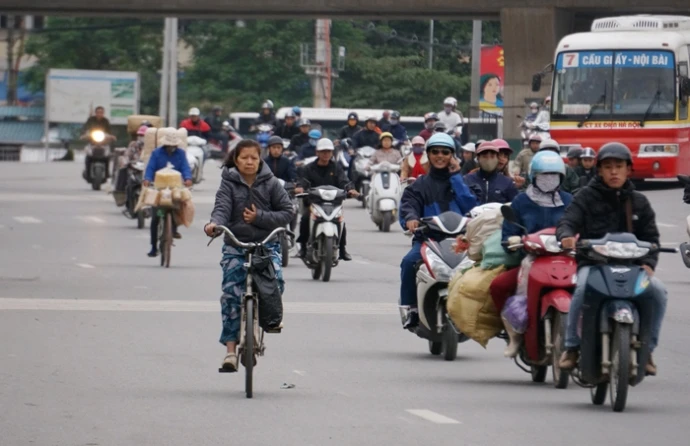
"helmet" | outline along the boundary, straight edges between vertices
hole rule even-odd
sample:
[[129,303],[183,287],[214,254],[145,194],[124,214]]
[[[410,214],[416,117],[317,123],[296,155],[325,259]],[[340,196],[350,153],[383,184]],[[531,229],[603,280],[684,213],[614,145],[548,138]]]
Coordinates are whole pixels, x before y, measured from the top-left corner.
[[415,136],[411,141],[411,144],[414,145],[424,145],[425,143],[425,141],[423,137],[419,136]]
[[266,102],[264,102],[261,107],[263,109],[273,109],[273,105],[272,102],[268,101]]
[[440,121],[439,121],[435,123],[433,129],[434,132],[446,132],[447,130],[447,128],[444,122]]
[[493,139],[495,140],[491,141],[494,146],[499,149],[499,151],[503,150],[508,151],[512,153],[514,151],[513,150],[510,146],[505,140],[501,139]]
[[454,152],[455,150],[455,143],[452,137],[445,133],[437,133],[432,135],[426,143],[426,150],[429,151],[433,147],[442,147],[447,148]]
[[377,117],[373,115],[368,115],[365,121],[366,122],[374,121],[372,122],[378,122],[378,121]]
[[401,116],[401,114],[397,111],[391,111],[390,115],[390,119],[399,120]]
[[308,135],[310,139],[320,139],[322,135],[321,131],[317,129],[313,129],[309,131]]
[[301,116],[302,112],[300,107],[298,106],[294,106],[292,109],[292,110],[297,116]]
[[430,112],[431,113],[427,113],[424,117],[424,120],[425,122],[431,120],[439,121],[439,119],[436,113]]
[[348,115],[348,120],[352,119],[357,120],[358,120],[358,114],[355,112],[350,112]]
[[474,153],[476,150],[476,145],[473,143],[470,142],[462,146],[462,150],[465,151]]
[[528,142],[536,141],[541,143],[542,141],[542,140],[541,136],[535,133],[534,133],[529,137]]
[[317,143],[316,150],[317,152],[322,151],[333,151],[335,150],[333,142],[330,139],[326,138],[321,138]]
[[529,178],[533,185],[534,184],[534,180],[537,175],[547,173],[558,173],[561,177],[561,182],[565,176],[566,168],[561,156],[550,151],[546,151],[535,154],[530,164],[529,171]]
[[277,136],[272,136],[268,139],[267,143],[267,147],[269,147],[273,145],[280,145],[282,148],[283,144],[283,141],[281,137]]
[[477,147],[476,148],[475,153],[476,153],[478,157],[481,153],[486,152],[493,152],[497,154],[499,153],[499,149],[494,145],[492,141],[484,141]]
[[299,120],[299,125],[300,127],[305,126],[310,126],[311,124],[310,120],[305,118]]
[[611,143],[604,144],[599,150],[597,158],[597,166],[605,159],[617,159],[626,161],[627,165],[632,165],[632,156],[630,151],[628,147],[622,143],[614,142],[609,142]]
[[551,96],[547,96],[544,100],[544,104],[552,102],[551,101]]
[[385,138],[390,138],[391,140],[395,140],[394,139],[393,135],[389,132],[382,132],[379,137],[379,141],[381,141]]
[[295,118],[296,115],[295,114],[292,110],[288,110],[285,114],[285,118],[292,117],[290,118]]
[[194,107],[190,109],[188,115],[191,116],[200,116],[200,111],[198,108]]
[[274,107],[274,102],[269,99],[268,98],[265,102],[267,105],[268,103],[268,108],[269,108],[273,109]]
[[149,127],[145,125],[141,125],[137,131],[137,135],[141,136],[145,135]]
[[556,140],[550,139],[546,139],[540,143],[539,150],[539,151],[546,150],[550,150],[555,152],[560,155],[560,146]]
[[215,105],[212,109],[213,112],[222,111],[223,109],[223,107],[218,105]]
[[582,153],[580,156],[581,159],[586,158],[592,158],[592,159],[596,158],[596,153],[591,147],[587,147],[583,149],[582,148]]
[[538,108],[539,106],[537,102],[531,102],[529,105],[530,108]]
[[583,151],[580,147],[572,147],[568,150],[567,154],[567,158],[571,159],[575,158],[579,159],[580,158]]
[[457,101],[455,98],[451,97],[447,97],[446,99],[445,97],[443,104],[446,105],[455,106],[457,105]]
[[230,123],[229,121],[225,121],[222,123],[222,127],[230,127]]

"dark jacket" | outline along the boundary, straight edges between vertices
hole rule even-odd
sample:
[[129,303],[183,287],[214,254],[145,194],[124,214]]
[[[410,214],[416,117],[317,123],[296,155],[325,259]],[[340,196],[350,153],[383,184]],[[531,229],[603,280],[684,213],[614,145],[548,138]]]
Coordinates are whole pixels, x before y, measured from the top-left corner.
[[282,138],[283,139],[292,140],[292,138],[300,132],[296,124],[291,125],[293,126],[288,126],[283,122],[276,130],[274,134]]
[[383,132],[390,132],[391,127],[391,123],[387,120],[382,118],[377,123],[377,127]]
[[479,204],[494,203],[506,203],[510,202],[518,195],[518,191],[512,179],[501,174],[495,171],[490,174],[485,173],[481,168],[479,170],[464,177],[469,189],[474,193],[478,200]]
[[353,146],[355,149],[367,146],[374,147],[374,148],[378,147],[379,139],[379,134],[374,130],[369,130],[365,128],[356,133],[352,138]]
[[[228,227],[241,242],[252,242],[261,241],[275,229],[287,225],[293,218],[293,206],[288,194],[271,172],[266,163],[261,163],[259,174],[250,188],[235,168],[229,169],[226,166],[223,170],[221,183],[216,195],[215,203],[211,216],[210,222]],[[251,208],[252,203],[257,208],[257,218],[252,224],[244,223],[243,214],[245,208]],[[226,243],[230,242],[226,236]]]
[[318,165],[318,161],[313,162],[304,167],[301,177],[297,181],[299,185],[306,189],[321,186],[333,186],[348,191],[354,188],[340,164],[331,159],[326,167]]
[[275,128],[277,128],[278,124],[275,114],[273,112],[268,115],[262,114],[264,113],[259,113],[259,116],[253,121],[252,126],[257,126],[261,124],[266,124],[271,125]]
[[305,144],[309,143],[309,138],[308,134],[302,133],[300,132],[293,136],[287,150],[295,152]]
[[585,170],[583,166],[579,166],[575,169],[575,173],[578,175],[580,187],[586,186],[593,178],[597,176],[597,169],[594,165],[589,171]]
[[[573,196],[567,192],[559,191],[559,194],[564,205],[556,207],[547,207],[541,206],[530,199],[526,193],[520,193],[511,203],[511,207],[514,211],[517,218],[517,223],[527,229],[529,235],[541,230],[552,227],[556,227],[564,214],[565,210],[573,200]],[[502,226],[502,240],[505,241],[510,237],[524,235],[522,229],[504,219]]]
[[219,133],[223,131],[222,126],[222,122],[223,124],[224,120],[222,116],[221,116],[212,115],[205,118],[205,122],[210,126],[211,130],[211,132],[215,133]]
[[464,215],[477,205],[477,200],[463,181],[462,176],[458,173],[451,174],[448,170],[438,170],[431,167],[428,174],[418,177],[416,181],[405,189],[400,202],[399,213],[399,221],[402,227],[406,230],[406,222],[413,220],[419,220],[423,217],[435,216],[447,211],[452,211]]
[[111,133],[110,121],[106,118],[99,119],[95,116],[90,116],[87,120],[83,128],[82,133],[87,133],[93,130],[100,130],[107,134]]
[[294,163],[286,157],[282,156],[275,158],[269,155],[264,159],[264,163],[269,167],[274,176],[290,183],[294,182],[296,178],[296,171]]
[[460,157],[461,163],[461,172],[460,170],[461,175],[465,176],[478,167],[476,160],[474,159],[467,161],[464,158]]
[[297,149],[297,153],[298,157],[299,160],[303,160],[310,157],[316,156],[316,147],[309,142],[308,142]]
[[[626,201],[632,200],[632,217],[633,233],[639,240],[659,244],[659,232],[656,225],[654,212],[647,198],[642,194],[634,190],[632,183],[628,180],[621,189],[617,190],[609,188],[598,175],[576,194],[571,204],[567,209],[558,226],[557,235],[559,240],[579,234],[580,239],[595,239],[603,237],[608,233],[619,232],[627,232]],[[645,264],[655,269],[658,259],[658,253],[640,258],[638,264]],[[578,255],[577,259],[579,264],[589,264],[588,260]]]
[[407,130],[402,124],[398,123],[394,125],[391,125],[388,131],[392,134],[395,139],[399,141],[405,141],[408,139]]
[[356,125],[352,127],[348,125],[344,125],[340,130],[339,135],[339,139],[342,140],[348,138],[353,138],[355,134],[361,130],[363,129],[360,125]]

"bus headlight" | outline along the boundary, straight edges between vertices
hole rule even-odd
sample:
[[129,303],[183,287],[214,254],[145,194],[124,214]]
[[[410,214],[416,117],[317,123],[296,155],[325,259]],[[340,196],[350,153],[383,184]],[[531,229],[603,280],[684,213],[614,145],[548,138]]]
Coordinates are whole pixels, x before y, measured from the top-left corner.
[[679,151],[679,144],[642,144],[640,146],[638,156],[644,157],[657,156],[677,156]]

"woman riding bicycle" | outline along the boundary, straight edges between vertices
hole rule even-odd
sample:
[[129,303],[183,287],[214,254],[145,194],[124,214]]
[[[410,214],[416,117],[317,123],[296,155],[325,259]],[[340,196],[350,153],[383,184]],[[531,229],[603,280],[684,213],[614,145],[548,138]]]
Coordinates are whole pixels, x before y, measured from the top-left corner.
[[[205,225],[204,230],[208,236],[214,236],[217,224],[228,227],[240,242],[260,242],[277,228],[286,226],[293,218],[293,206],[288,194],[261,159],[261,147],[255,140],[241,140],[228,156],[224,164],[221,183],[216,195],[215,203],[210,222]],[[220,263],[223,273],[221,304],[222,328],[220,343],[227,347],[227,353],[221,367],[226,371],[238,371],[236,350],[239,337],[242,298],[246,281],[245,254],[243,249],[232,246],[227,236],[222,250],[223,256]],[[284,288],[281,265],[280,242],[276,241],[265,245],[269,249],[281,293]]]

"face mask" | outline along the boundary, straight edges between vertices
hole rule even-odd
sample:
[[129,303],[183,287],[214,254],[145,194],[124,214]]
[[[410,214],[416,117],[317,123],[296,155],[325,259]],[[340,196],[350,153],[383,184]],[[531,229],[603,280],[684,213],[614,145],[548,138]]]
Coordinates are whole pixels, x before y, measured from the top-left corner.
[[424,153],[425,147],[421,145],[414,145],[412,148],[413,153],[416,154],[420,154]]
[[426,129],[431,130],[433,129],[434,123],[435,122],[429,122],[425,123],[425,125]]
[[399,121],[395,119],[391,119],[390,121],[391,125],[397,125]]
[[496,158],[492,158],[482,157],[480,158],[479,159],[479,164],[482,170],[486,172],[492,172],[496,170],[498,163],[498,159]]
[[536,177],[535,184],[537,188],[543,192],[552,192],[556,190],[560,185],[560,175],[552,173],[546,174],[541,174]]
[[450,114],[452,110],[452,107],[451,107],[445,106],[447,107],[444,107],[445,112],[448,114]]
[[536,114],[538,111],[538,109],[534,108],[530,110],[532,111],[531,112],[534,114]]

